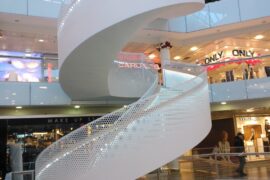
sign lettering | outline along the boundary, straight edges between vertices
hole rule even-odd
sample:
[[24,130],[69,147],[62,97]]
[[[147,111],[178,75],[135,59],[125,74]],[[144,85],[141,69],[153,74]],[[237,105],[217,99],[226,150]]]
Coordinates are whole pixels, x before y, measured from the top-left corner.
[[[214,54],[206,58],[205,59],[205,64],[211,64],[215,63],[220,62],[226,58],[231,58],[229,57],[225,57],[225,55],[224,51],[220,51],[220,52]],[[228,54],[231,54],[232,57],[240,57],[240,58],[244,57],[248,57],[252,58],[255,57],[255,52],[250,50],[244,50],[234,49]],[[227,56],[227,53],[226,54]]]

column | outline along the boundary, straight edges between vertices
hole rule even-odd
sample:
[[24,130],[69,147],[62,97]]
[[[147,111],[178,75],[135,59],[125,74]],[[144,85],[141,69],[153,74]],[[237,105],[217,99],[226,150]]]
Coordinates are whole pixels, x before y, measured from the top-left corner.
[[[165,42],[159,44],[158,50],[160,51],[160,60],[161,64],[162,76],[163,86],[166,86],[166,77],[164,73],[164,67],[166,64],[170,64],[171,57],[170,54],[170,50],[172,47],[171,43],[169,41],[165,41]],[[179,169],[178,162],[178,157],[177,159],[172,161],[166,165],[170,170],[177,170]]]
[[165,42],[159,44],[158,48],[157,48],[160,52],[160,60],[161,64],[162,78],[163,85],[166,86],[166,79],[164,73],[164,71],[163,70],[165,65],[170,63],[171,58],[170,55],[170,50],[172,47],[171,43],[169,41],[165,41]]

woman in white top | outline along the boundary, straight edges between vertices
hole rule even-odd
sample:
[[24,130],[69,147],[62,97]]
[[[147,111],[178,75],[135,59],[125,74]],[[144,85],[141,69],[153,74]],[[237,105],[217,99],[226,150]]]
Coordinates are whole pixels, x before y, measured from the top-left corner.
[[[228,133],[226,131],[222,131],[222,140],[218,142],[218,146],[220,154],[221,153],[230,153],[230,144],[228,140]],[[221,159],[228,161],[230,161],[230,157],[229,155],[225,155],[220,157],[223,158]]]

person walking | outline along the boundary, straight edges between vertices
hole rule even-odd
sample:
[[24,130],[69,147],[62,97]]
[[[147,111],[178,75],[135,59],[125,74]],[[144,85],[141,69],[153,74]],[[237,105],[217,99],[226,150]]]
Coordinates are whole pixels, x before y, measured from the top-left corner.
[[[234,140],[234,145],[236,149],[236,152],[240,153],[244,153],[245,150],[244,145],[244,136],[243,134],[239,132],[236,136]],[[248,174],[244,173],[244,169],[246,162],[245,156],[240,154],[238,157],[239,159],[239,166],[236,171],[237,172],[238,172],[240,176],[245,176]]]

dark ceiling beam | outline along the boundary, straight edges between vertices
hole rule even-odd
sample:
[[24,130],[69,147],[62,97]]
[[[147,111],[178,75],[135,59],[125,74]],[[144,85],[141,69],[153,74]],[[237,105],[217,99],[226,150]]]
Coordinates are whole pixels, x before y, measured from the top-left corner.
[[221,1],[219,0],[205,0],[205,3],[209,3],[217,1]]

